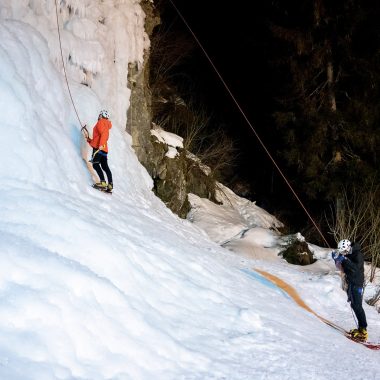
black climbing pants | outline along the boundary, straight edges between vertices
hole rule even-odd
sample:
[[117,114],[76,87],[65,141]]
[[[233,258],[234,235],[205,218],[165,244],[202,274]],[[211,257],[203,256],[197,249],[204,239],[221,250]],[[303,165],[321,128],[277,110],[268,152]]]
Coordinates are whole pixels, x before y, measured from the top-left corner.
[[356,316],[358,323],[358,327],[367,328],[367,324],[366,317],[364,310],[362,306],[363,294],[363,288],[359,287],[349,284],[347,292],[348,296],[348,300],[351,304],[351,308],[352,308]]
[[95,153],[98,149],[93,149],[93,155],[92,162],[94,170],[96,171],[99,177],[100,181],[105,181],[105,179],[103,171],[107,174],[108,183],[113,183],[111,170],[110,169],[108,165],[107,157],[107,153],[102,151],[98,151],[95,155]]

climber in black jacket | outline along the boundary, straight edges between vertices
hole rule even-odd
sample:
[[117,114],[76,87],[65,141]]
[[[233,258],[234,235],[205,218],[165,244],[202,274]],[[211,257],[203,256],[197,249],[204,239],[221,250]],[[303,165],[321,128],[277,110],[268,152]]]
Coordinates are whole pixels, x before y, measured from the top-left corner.
[[337,251],[332,253],[332,256],[338,269],[339,269],[344,273],[347,284],[348,303],[349,301],[353,310],[357,318],[358,324],[358,328],[350,331],[350,334],[355,338],[362,340],[367,340],[368,337],[366,316],[362,306],[364,281],[364,260],[359,243],[352,243],[347,239],[343,239],[338,244]]

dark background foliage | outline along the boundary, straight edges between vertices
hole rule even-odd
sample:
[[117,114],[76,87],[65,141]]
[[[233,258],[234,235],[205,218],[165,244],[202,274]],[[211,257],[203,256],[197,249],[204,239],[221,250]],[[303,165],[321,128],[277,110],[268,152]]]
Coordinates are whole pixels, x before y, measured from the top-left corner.
[[[180,11],[188,25],[199,40],[255,129],[313,216],[323,224],[325,212],[339,197],[342,186],[361,186],[368,178],[378,183],[380,142],[379,114],[380,56],[380,3],[369,0],[313,0],[295,1],[285,0],[253,2],[238,0],[233,2],[177,1],[162,0],[155,3],[162,17],[162,24],[156,31],[156,36],[164,35],[171,36],[158,50],[173,62],[166,76],[168,88],[186,102],[191,101],[194,110],[203,109],[211,116],[207,127],[213,130],[221,129],[235,140],[239,152],[235,158],[235,170],[226,170],[224,182],[241,195],[256,200],[259,205],[274,213],[293,228],[298,229],[307,224],[307,217],[269,159],[208,61],[175,8]],[[159,65],[160,58],[157,54],[151,70]],[[172,42],[183,48],[176,52]]]

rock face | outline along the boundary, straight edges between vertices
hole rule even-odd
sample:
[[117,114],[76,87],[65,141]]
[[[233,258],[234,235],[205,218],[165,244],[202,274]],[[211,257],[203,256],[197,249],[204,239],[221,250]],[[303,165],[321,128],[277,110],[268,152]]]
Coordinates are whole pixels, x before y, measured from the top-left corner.
[[308,265],[313,263],[316,261],[306,242],[295,239],[291,244],[287,246],[287,248],[280,253],[286,261],[292,264],[301,265]]
[[[168,157],[169,146],[157,140],[151,133],[152,126],[151,103],[151,94],[149,88],[149,51],[146,50],[144,58],[144,66],[140,66],[134,62],[130,62],[128,70],[128,86],[131,91],[126,130],[132,137],[132,145],[140,162],[142,163],[154,180],[154,191],[167,205],[171,210],[182,218],[186,218],[187,214],[190,209],[190,204],[188,200],[188,193],[193,193],[199,196],[215,201],[215,181],[198,160],[183,149],[178,149],[178,153],[174,158]],[[161,21],[156,13],[154,6],[150,1],[146,0],[141,2],[146,15],[145,28],[149,38],[152,34],[153,30]]]
[[[127,112],[127,120],[126,131],[132,135],[132,145],[140,162],[144,165],[151,175],[152,169],[150,161],[150,156],[152,152],[151,137],[150,133],[152,117],[150,113],[151,105],[151,94],[149,90],[149,50],[146,49],[144,55],[144,65],[142,66],[135,62],[130,62],[128,69],[128,86],[131,91],[130,98],[130,105]],[[149,37],[151,36],[155,26],[159,25],[160,19],[152,2],[148,0],[142,0],[140,4],[146,14],[145,25],[145,29]]]
[[173,159],[167,155],[170,146],[157,140],[155,136],[152,136],[151,144],[153,149],[150,158],[150,164],[153,170],[152,175],[154,182],[154,191],[167,205],[172,211],[184,219],[190,210],[190,204],[188,198],[189,193],[195,194],[203,198],[207,198],[217,203],[215,196],[215,181],[204,166],[184,149],[177,148],[178,153]]

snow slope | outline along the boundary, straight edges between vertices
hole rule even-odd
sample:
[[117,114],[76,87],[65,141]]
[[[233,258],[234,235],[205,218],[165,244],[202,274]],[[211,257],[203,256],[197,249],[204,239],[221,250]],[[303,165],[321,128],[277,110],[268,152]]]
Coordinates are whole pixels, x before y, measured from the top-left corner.
[[[339,293],[337,276],[317,276],[301,272],[278,261],[273,263],[237,256],[213,242],[201,228],[172,214],[151,191],[152,181],[133,153],[130,136],[124,132],[129,93],[126,84],[128,62],[141,62],[144,47],[149,46],[143,29],[144,15],[137,0],[63,1],[59,3],[65,57],[74,98],[83,122],[93,125],[101,108],[109,108],[114,126],[111,132],[109,162],[114,175],[115,193],[110,197],[91,188],[92,176],[82,156],[88,157],[77,120],[68,96],[59,58],[54,2],[16,1],[5,0],[0,3],[0,96],[2,149],[0,216],[0,379],[11,380],[233,379],[325,379],[336,378],[375,379],[378,374],[379,354],[350,342],[295,305],[283,292],[252,272],[253,265],[264,267],[298,284],[306,298],[319,312],[333,315],[337,309],[346,318],[344,294]],[[254,213],[246,215],[248,221],[267,220],[268,214],[254,208]],[[378,314],[368,309],[370,323],[379,338]],[[260,247],[260,239],[272,240],[261,224],[261,238],[256,236],[256,245]],[[236,230],[233,225],[223,232],[228,240]]]

